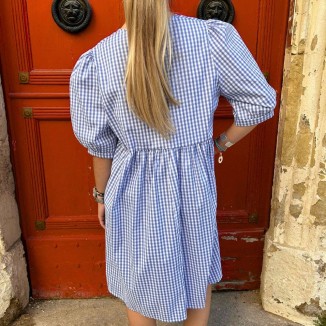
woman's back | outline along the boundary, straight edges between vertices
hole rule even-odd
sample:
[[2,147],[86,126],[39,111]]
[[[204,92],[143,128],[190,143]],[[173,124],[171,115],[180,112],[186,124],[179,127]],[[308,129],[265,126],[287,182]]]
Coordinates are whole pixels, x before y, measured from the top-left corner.
[[[239,125],[253,124],[257,123],[257,114],[253,122],[246,106],[255,106],[255,115],[257,110],[261,112],[261,120],[271,117],[274,108],[275,94],[273,89],[267,83],[252,58],[248,58],[248,53],[243,57],[244,48],[239,45],[236,32],[231,25],[218,21],[206,21],[179,15],[172,15],[170,24],[173,49],[172,67],[168,73],[170,84],[175,98],[180,102],[180,106],[170,105],[171,118],[177,132],[168,141],[135,116],[128,106],[126,98],[125,82],[125,71],[128,52],[128,43],[127,30],[121,28],[82,56],[76,66],[73,74],[83,74],[87,79],[91,73],[93,78],[97,78],[100,95],[94,89],[81,95],[79,100],[86,101],[90,98],[100,97],[109,120],[109,125],[122,144],[130,151],[141,149],[173,148],[181,146],[186,146],[211,139],[213,132],[213,115],[218,103],[218,98],[220,93],[230,99],[233,105],[236,101],[245,102],[236,104],[235,117]],[[93,115],[94,111],[88,111],[87,114]],[[250,84],[245,84],[248,79]]]
[[125,78],[128,49],[127,30],[120,29],[83,55],[76,64],[71,77],[71,112],[73,128],[76,136],[94,157],[113,158],[111,175],[105,189],[106,251],[106,272],[109,291],[124,301],[128,308],[148,317],[169,322],[185,320],[187,308],[205,308],[207,285],[220,281],[222,276],[216,217],[217,197],[214,168],[213,115],[218,103],[219,94],[225,96],[233,106],[236,124],[245,126],[259,123],[272,117],[275,104],[275,92],[267,83],[250,53],[233,27],[229,24],[211,20],[205,21],[173,14],[170,22],[173,51],[172,65],[168,77],[173,95],[180,102],[179,106],[170,105],[171,119],[177,132],[168,140],[137,118],[127,105]]

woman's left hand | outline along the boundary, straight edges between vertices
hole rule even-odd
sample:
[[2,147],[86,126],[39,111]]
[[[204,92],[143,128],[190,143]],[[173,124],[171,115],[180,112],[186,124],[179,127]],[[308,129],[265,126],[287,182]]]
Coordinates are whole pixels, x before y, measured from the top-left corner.
[[98,217],[100,225],[105,229],[105,205],[100,203],[98,203]]

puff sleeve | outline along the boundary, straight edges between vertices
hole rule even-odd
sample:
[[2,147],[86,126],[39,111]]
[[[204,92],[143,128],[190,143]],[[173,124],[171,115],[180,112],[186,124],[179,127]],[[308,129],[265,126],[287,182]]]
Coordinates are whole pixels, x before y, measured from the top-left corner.
[[246,126],[255,125],[273,117],[276,104],[276,92],[267,82],[257,63],[235,28],[231,24],[215,20],[207,20],[209,44],[213,61],[218,72],[219,88],[219,93],[227,99],[232,106],[235,125],[240,126]]
[[89,50],[80,57],[74,67],[71,75],[69,88],[70,94],[70,111],[73,130],[77,139],[83,146],[87,148],[90,155],[103,158],[113,158],[117,143],[117,138],[110,127],[107,113],[105,109],[101,92],[98,82],[97,71],[93,55],[92,50]]

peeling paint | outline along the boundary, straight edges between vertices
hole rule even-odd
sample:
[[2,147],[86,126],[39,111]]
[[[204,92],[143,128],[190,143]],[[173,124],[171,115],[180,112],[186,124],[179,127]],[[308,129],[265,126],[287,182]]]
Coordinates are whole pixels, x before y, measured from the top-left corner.
[[275,224],[278,225],[283,222],[285,214],[285,208],[286,194],[283,194],[282,200],[280,201],[276,199],[273,201],[272,202],[272,208],[275,213],[274,218]]
[[326,277],[326,262],[325,262],[321,259],[318,260],[316,260],[314,261],[318,267],[318,270],[317,271],[320,275],[325,274]]
[[316,152],[315,154],[316,150],[316,136],[314,136],[313,139],[312,150],[310,158],[310,166],[311,168],[315,166],[316,165],[315,158]]
[[298,46],[298,50],[297,54],[300,55],[304,54],[305,53],[306,43],[306,39],[301,39]]
[[324,199],[325,201],[326,199],[326,181],[321,181],[318,183],[317,194],[317,195]]
[[306,167],[308,163],[311,156],[309,149],[312,146],[310,145],[313,135],[313,134],[310,129],[310,124],[308,119],[306,115],[302,114],[300,118],[299,126],[299,130],[297,136],[295,150],[295,157],[297,164],[298,167],[301,168]]
[[235,237],[233,236],[222,236],[221,239],[226,240],[230,240],[235,241],[239,240]]
[[305,181],[300,183],[296,184],[293,185],[293,189],[292,198],[295,199],[301,200],[305,193],[306,189]]
[[274,244],[271,244],[268,249],[268,252],[271,253],[281,250]]
[[302,205],[297,204],[295,205],[291,204],[289,208],[289,211],[292,216],[296,218],[298,218],[300,215],[303,209]]
[[326,226],[326,181],[319,181],[317,190],[317,194],[319,198],[315,204],[311,206],[310,213],[312,215],[316,217],[314,224],[317,225],[321,225]]
[[309,303],[306,302],[296,306],[296,310],[301,313],[308,316],[317,316],[323,311],[321,307],[320,306],[320,299],[319,297],[315,298],[316,299],[311,298]]
[[321,162],[320,161],[319,167],[320,169],[318,173],[320,179],[324,179],[326,175],[326,171],[325,164]]
[[308,127],[310,130],[310,125],[309,120],[305,114],[302,114],[301,117],[299,126],[301,130],[301,128],[303,128]]
[[312,41],[311,46],[311,50],[314,51],[318,42],[318,37],[319,36],[315,35]]
[[243,240],[248,243],[257,242],[255,241],[260,241],[261,239],[250,237],[244,237],[240,239]]
[[282,301],[277,298],[273,298],[274,301],[278,303],[284,303]]
[[235,257],[222,257],[220,258],[224,261],[231,261],[229,260],[234,261],[235,261],[238,259]]
[[326,202],[321,200],[318,200],[317,203],[312,206],[310,212],[312,215],[316,217],[315,221],[314,222],[315,225],[319,225],[326,226]]
[[286,114],[284,123],[283,136],[282,153],[280,158],[281,160],[281,165],[287,167],[291,167],[296,148],[293,144],[296,138],[297,132],[296,128],[299,117],[299,112],[298,107],[300,106],[301,98],[303,75],[303,56],[293,55],[291,57],[290,68],[288,76],[284,79],[282,102],[286,102]]
[[302,94],[300,95],[304,95],[307,88],[306,87],[302,87]]

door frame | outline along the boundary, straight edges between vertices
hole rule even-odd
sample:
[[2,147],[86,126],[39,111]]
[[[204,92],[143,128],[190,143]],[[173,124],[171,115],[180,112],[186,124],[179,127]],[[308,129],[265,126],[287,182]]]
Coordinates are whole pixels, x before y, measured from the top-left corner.
[[[50,98],[54,93],[41,92],[24,92],[24,84],[17,83],[19,71],[32,71],[31,50],[28,46],[18,48],[27,41],[24,37],[26,34],[27,23],[23,18],[19,19],[26,9],[24,6],[25,0],[12,0],[17,15],[16,19],[19,21],[18,28],[22,34],[14,37],[10,37],[10,33],[5,34],[5,32],[1,27],[6,19],[13,19],[0,14],[0,72],[4,97],[8,128],[8,133],[10,144],[10,152],[16,188],[16,198],[20,209],[23,195],[20,193],[19,180],[19,175],[23,170],[22,165],[17,156],[15,141],[15,130],[13,126],[12,109],[12,103],[18,100],[28,103],[28,100],[36,97],[42,99]],[[265,13],[270,13],[265,17],[260,17],[265,21],[258,34],[258,43],[262,42],[262,38],[265,33],[267,28],[273,27],[270,31],[270,48],[258,49],[256,58],[262,70],[267,71],[269,66],[275,68],[268,71],[269,75],[269,83],[278,91],[277,102],[278,109],[280,105],[280,96],[282,87],[283,71],[288,25],[290,0],[282,1],[283,0],[264,1],[262,0],[260,6]],[[266,150],[266,162],[275,161],[277,132],[274,137],[265,137],[264,142],[264,146]],[[25,247],[25,235],[28,234],[28,228],[24,220],[20,215],[20,223],[22,230],[22,239]],[[274,130],[278,131],[278,122],[279,110],[275,110],[275,116],[270,125]],[[68,88],[66,93],[60,92],[56,93],[58,97],[66,100],[69,99]],[[30,73],[30,84],[37,83],[38,74]],[[9,4],[3,0],[0,4],[0,12],[8,12],[1,9]],[[273,175],[271,168],[271,174],[264,176],[272,185]],[[65,79],[69,78],[69,72],[67,72]],[[270,188],[270,198],[272,194],[272,188]],[[28,257],[27,250],[25,251]]]

